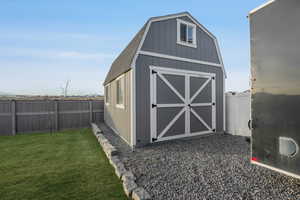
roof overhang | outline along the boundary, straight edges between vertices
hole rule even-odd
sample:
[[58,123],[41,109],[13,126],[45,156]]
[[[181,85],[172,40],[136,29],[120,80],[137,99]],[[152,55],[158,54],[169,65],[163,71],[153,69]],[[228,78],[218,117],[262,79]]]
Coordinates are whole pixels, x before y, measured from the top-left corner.
[[250,11],[248,16],[249,16],[266,7],[275,2],[277,0],[269,0],[269,1],[254,9]]

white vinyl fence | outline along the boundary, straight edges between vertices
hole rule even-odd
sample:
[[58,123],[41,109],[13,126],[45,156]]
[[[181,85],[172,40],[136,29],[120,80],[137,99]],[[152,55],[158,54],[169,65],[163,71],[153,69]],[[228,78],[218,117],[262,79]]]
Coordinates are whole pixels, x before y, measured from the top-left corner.
[[251,132],[248,127],[248,122],[250,118],[250,92],[236,93],[229,92],[227,93],[226,94],[226,132],[233,135],[237,135],[250,137],[251,133]]

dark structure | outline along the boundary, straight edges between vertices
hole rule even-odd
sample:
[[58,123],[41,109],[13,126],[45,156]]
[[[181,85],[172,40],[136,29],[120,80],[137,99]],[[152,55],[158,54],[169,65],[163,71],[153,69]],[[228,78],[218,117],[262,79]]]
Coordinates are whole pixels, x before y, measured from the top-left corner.
[[252,134],[252,163],[261,165],[291,176],[300,178],[300,155],[299,151],[300,139],[300,119],[299,115],[300,111],[300,40],[300,28],[299,24],[300,18],[300,1],[296,0],[274,0],[250,12],[251,46],[251,62],[252,84],[251,96]]

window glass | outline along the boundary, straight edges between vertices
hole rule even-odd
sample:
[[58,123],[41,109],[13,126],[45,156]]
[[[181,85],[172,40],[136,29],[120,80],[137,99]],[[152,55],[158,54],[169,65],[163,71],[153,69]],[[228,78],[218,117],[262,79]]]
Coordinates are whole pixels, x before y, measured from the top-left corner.
[[105,102],[108,103],[109,103],[109,94],[110,96],[109,91],[109,86],[106,86],[105,89]]
[[187,31],[188,35],[187,33],[188,38],[187,39],[188,43],[193,43],[193,31],[194,27],[190,26],[189,25]]
[[180,40],[186,42],[187,40],[186,41],[187,35],[187,25],[186,24],[182,24],[181,22],[180,27]]
[[177,37],[177,42],[181,43],[181,44],[193,47],[197,48],[196,47],[196,25],[195,25],[191,23],[182,21],[178,21],[177,24],[178,27],[177,32],[178,30]]
[[117,104],[122,105],[124,104],[124,78],[121,78],[116,81],[117,97]]

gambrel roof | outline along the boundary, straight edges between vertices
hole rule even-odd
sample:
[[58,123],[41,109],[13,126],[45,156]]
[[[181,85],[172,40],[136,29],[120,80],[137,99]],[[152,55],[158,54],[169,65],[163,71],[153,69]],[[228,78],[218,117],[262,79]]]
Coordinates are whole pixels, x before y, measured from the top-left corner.
[[106,77],[104,84],[105,85],[113,80],[122,74],[127,71],[131,68],[131,64],[136,53],[139,45],[141,41],[145,31],[147,22],[142,28],[135,36],[127,46],[121,53],[114,61],[112,64],[110,69]]
[[184,12],[180,13],[150,18],[130,42],[127,46],[121,53],[114,61],[112,64],[110,69],[107,75],[103,85],[105,85],[112,81],[122,74],[128,71],[132,68],[135,63],[135,60],[138,52],[143,42],[143,39],[145,39],[147,32],[151,23],[152,22],[170,19],[174,18],[179,17],[187,16],[188,17],[214,40],[216,44],[220,58],[220,60],[225,77],[225,70],[224,72],[223,62],[219,52],[219,49],[216,37],[210,32],[202,25],[187,12]]

